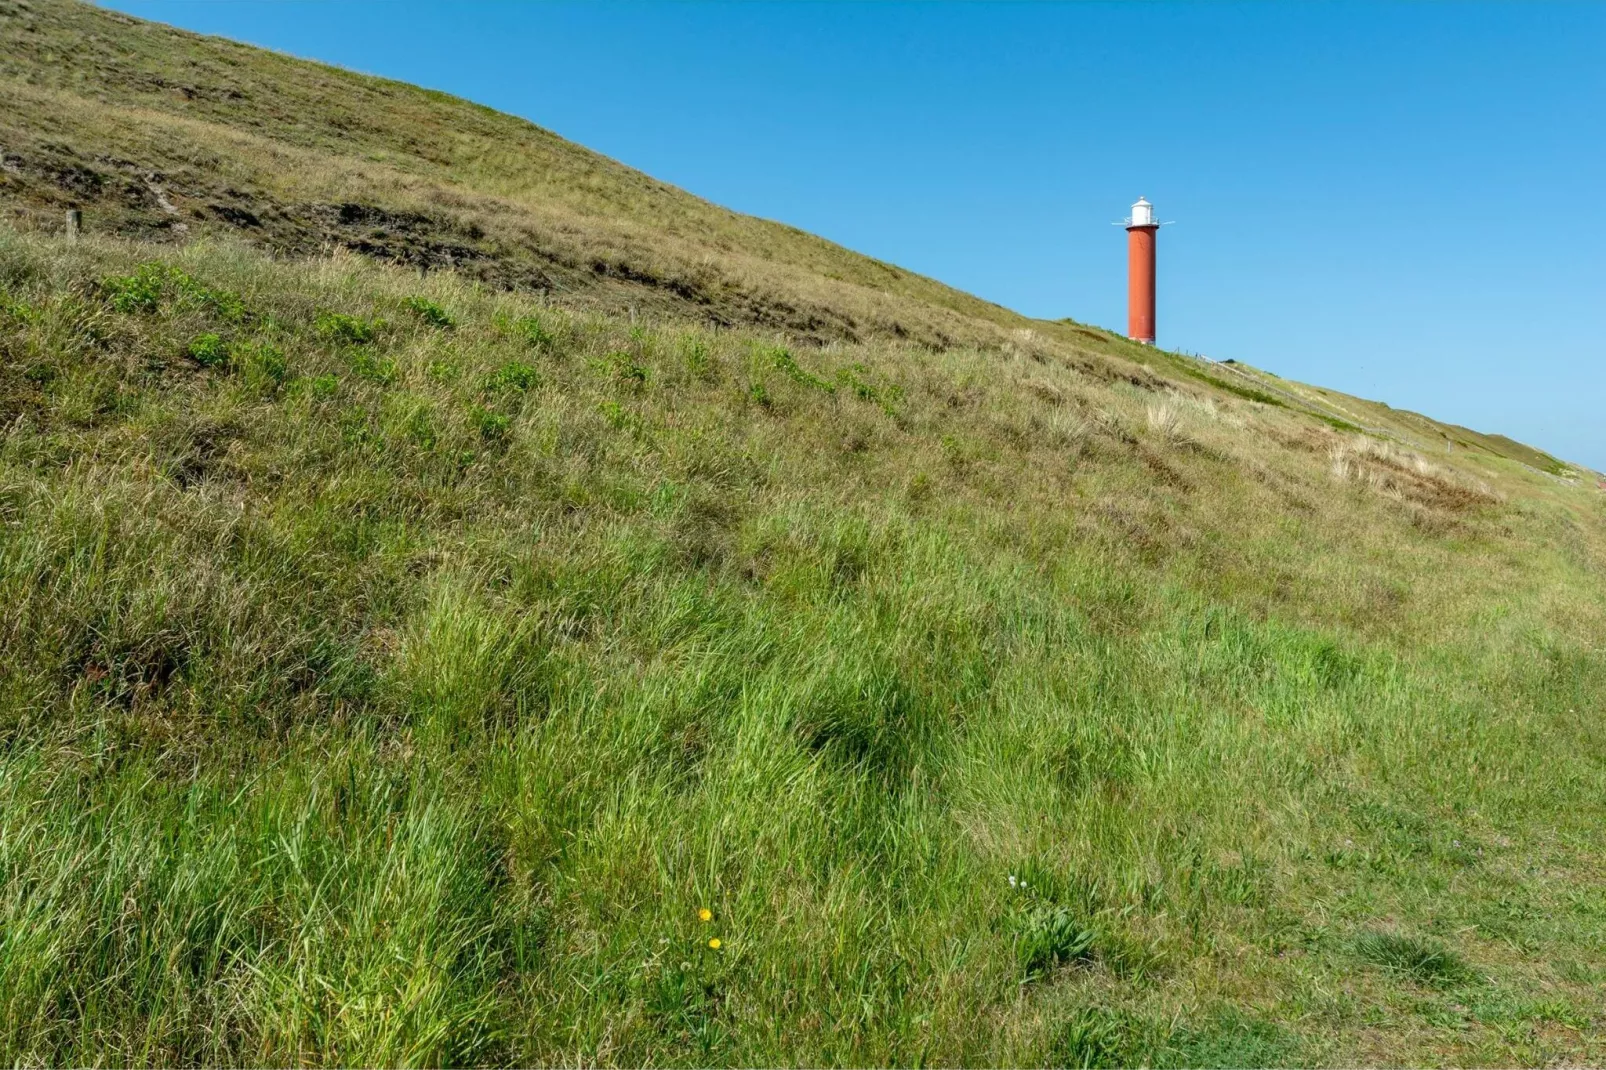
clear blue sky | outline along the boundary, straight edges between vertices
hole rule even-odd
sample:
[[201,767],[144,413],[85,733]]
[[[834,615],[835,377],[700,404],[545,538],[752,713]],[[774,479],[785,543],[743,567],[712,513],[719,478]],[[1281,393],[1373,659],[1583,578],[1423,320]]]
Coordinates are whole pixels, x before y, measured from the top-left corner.
[[1111,225],[1141,193],[1178,225],[1160,233],[1159,343],[1353,392],[1536,444],[1571,460],[1606,470],[1606,4],[1427,5],[906,5],[582,4],[115,0],[124,11],[462,95],[531,121],[720,204],[801,227],[1028,313],[1124,328],[1124,234]]

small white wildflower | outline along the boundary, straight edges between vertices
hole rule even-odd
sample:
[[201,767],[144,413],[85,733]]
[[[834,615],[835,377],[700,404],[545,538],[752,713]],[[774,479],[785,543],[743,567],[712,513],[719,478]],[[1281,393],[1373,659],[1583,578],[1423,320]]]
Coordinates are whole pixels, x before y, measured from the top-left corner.
[[1008,875],[1008,881],[1009,885],[1013,888],[1017,886],[1017,877],[1013,874]]

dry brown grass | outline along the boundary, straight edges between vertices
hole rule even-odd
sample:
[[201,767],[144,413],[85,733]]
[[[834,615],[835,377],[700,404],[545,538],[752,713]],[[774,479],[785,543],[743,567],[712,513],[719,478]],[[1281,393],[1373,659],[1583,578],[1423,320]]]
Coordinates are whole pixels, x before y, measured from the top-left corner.
[[1505,496],[1481,479],[1433,462],[1412,450],[1367,436],[1355,436],[1330,447],[1331,473],[1337,480],[1361,482],[1381,494],[1413,501],[1425,506],[1452,512],[1460,512],[1505,501]]

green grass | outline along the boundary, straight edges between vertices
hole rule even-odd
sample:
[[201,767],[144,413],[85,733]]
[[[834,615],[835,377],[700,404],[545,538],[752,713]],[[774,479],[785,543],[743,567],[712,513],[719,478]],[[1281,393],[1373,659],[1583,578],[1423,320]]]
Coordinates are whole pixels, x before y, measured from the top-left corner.
[[1458,954],[1434,941],[1388,932],[1366,932],[1356,940],[1356,950],[1363,959],[1383,968],[1425,982],[1440,984],[1457,982],[1468,979],[1467,967]]
[[451,96],[152,24],[72,0],[0,1],[0,200],[27,224],[57,231],[68,206],[82,209],[87,230],[169,241],[225,232],[287,255],[309,255],[335,245],[418,269],[459,271],[497,287],[575,296],[619,314],[695,310],[713,323],[759,323],[818,341],[898,336],[941,346],[954,339],[994,341],[1030,322],[1008,310],[782,224],[733,213],[578,146],[528,122]]
[[[1496,468],[1510,460],[1562,477],[1572,469],[1527,446],[1355,398],[1301,386],[1237,364],[1235,374],[1213,375],[1196,360],[1146,347],[1071,320],[1037,321],[785,225],[732,213],[518,119],[451,96],[153,24],[72,0],[0,0],[0,203],[21,229],[60,235],[66,208],[81,209],[87,231],[173,244],[225,235],[283,256],[304,257],[338,247],[422,273],[441,271],[622,318],[697,320],[710,327],[746,326],[769,334],[755,348],[779,353],[834,344],[908,343],[937,352],[962,346],[1038,360],[1050,352],[1107,382],[1150,388],[1167,383],[1305,412],[1339,432],[1379,434],[1422,453],[1464,448]],[[414,292],[394,302],[386,317],[451,329],[454,311]],[[149,302],[158,288],[184,289],[182,278],[136,274],[110,281],[124,302]],[[822,387],[873,390],[846,370]],[[228,301],[231,295],[195,293],[188,299]],[[761,405],[769,391],[755,382],[749,392]],[[524,328],[543,331],[538,314]]]
[[[520,121],[450,98],[52,0],[0,0],[0,199],[17,223],[0,232],[0,1050],[13,1064],[952,1064],[1209,1066],[1593,1063],[1606,1059],[1599,989],[1606,972],[1606,653],[1606,498],[1529,447],[1239,367],[1229,374],[1071,322],[1039,323],[783,226],[725,212]],[[86,238],[68,246],[57,223],[67,203],[85,207]]]
[[[1530,1062],[1601,1055],[1596,976],[1606,964],[1602,886],[1603,519],[1596,500],[1512,466],[1498,482],[1376,442],[1331,464],[1321,424],[1290,410],[1104,382],[1041,342],[1043,360],[897,344],[782,351],[767,337],[674,322],[631,323],[342,257],[274,263],[238,245],[197,243],[158,262],[141,245],[0,235],[4,439],[0,439],[0,731],[0,1048],[11,1061],[203,1063],[945,1063],[1247,1065],[1271,1062]],[[126,278],[158,279],[151,301],[121,302]]]

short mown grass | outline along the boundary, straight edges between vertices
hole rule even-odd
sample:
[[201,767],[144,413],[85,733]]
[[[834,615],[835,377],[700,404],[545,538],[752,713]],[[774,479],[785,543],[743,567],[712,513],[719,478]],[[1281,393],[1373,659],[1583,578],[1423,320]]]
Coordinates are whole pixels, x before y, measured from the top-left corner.
[[1290,409],[1100,378],[1049,339],[1022,353],[890,343],[815,347],[754,332],[607,316],[341,256],[275,262],[237,245],[200,243],[154,258],[149,246],[88,239],[74,246],[0,232],[0,1053],[15,1063],[1244,1065],[1289,1062],[1526,1062],[1600,1059],[1601,898],[1606,521],[1594,500],[1505,467],[1407,464],[1399,446],[1353,454],[1389,479],[1336,479],[1329,450],[1349,440]]

